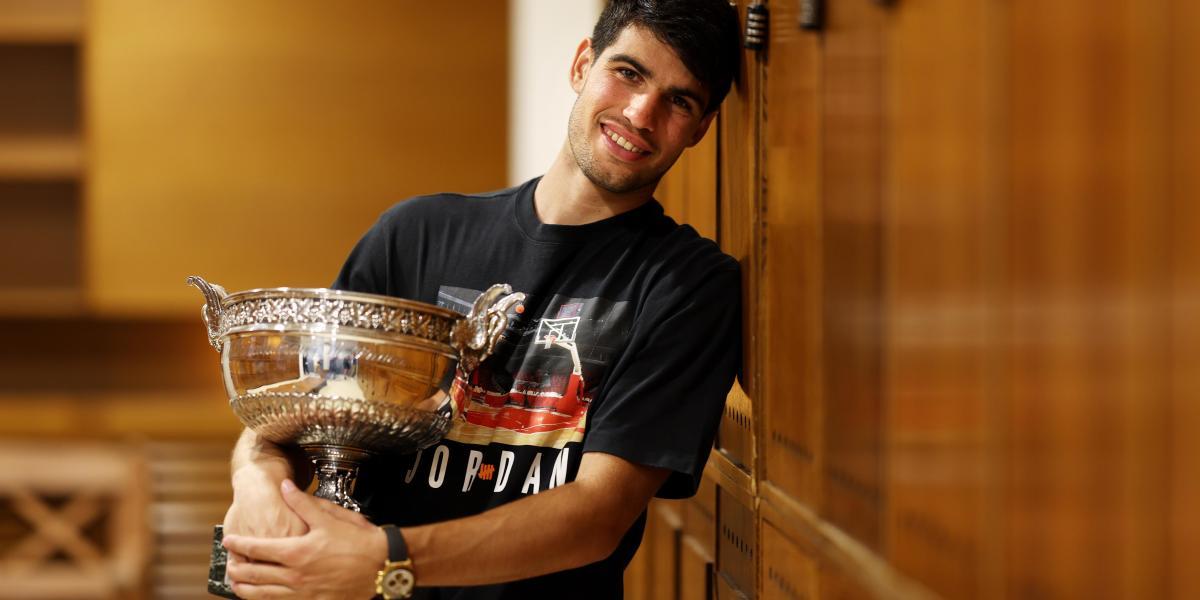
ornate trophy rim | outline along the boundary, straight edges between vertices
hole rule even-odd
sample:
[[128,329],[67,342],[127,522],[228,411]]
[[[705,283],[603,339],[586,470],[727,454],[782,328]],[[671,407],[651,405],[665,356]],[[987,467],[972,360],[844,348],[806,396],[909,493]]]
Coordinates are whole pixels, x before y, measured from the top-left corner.
[[451,319],[462,319],[464,315],[453,310],[426,303],[418,302],[390,296],[325,288],[281,287],[257,288],[232,292],[221,299],[222,306],[229,306],[239,302],[263,298],[292,298],[333,299],[354,301],[381,305],[439,315]]

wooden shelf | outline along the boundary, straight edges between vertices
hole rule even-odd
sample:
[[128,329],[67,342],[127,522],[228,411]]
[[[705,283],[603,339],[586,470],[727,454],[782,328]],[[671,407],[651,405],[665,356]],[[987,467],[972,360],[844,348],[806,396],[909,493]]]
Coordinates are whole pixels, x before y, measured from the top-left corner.
[[77,316],[84,312],[84,303],[82,290],[77,288],[10,288],[0,287],[0,318],[9,317],[44,317]]
[[82,39],[84,30],[84,12],[82,0],[0,0],[0,43],[41,44],[75,43]]
[[60,136],[35,136],[4,139],[0,139],[0,179],[15,180],[45,180],[72,179],[81,177],[83,170],[83,144],[79,137],[64,135]]
[[78,393],[36,392],[32,393],[0,392],[0,437],[7,439],[60,439],[71,437],[116,438],[139,437],[186,439],[201,437],[226,437],[232,443],[242,428],[220,390],[210,392],[187,389],[166,389],[159,391]]

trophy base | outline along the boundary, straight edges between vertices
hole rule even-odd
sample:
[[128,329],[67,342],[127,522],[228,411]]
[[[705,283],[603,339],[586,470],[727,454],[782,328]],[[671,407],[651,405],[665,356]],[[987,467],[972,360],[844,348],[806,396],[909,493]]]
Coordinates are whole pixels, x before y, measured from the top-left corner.
[[302,444],[301,447],[314,465],[316,478],[318,483],[314,495],[356,512],[362,513],[363,505],[352,498],[357,482],[359,471],[363,464],[372,457],[373,453],[357,448],[328,444]]
[[222,545],[223,533],[223,525],[215,525],[214,529],[207,586],[208,592],[213,595],[237,600],[238,596],[232,591],[226,572],[228,554]]

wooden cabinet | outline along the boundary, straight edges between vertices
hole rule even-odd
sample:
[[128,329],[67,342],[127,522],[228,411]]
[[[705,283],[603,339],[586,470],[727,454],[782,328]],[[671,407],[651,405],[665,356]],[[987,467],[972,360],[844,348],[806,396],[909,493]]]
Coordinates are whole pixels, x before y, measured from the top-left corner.
[[0,2],[0,209],[4,215],[0,226],[0,319],[24,314],[53,315],[74,312],[81,308],[83,280],[80,232],[83,226],[83,130],[81,114],[83,12],[81,1],[54,1],[4,0]]
[[331,283],[350,248],[385,208],[409,196],[443,190],[482,191],[505,185],[507,60],[504,51],[478,52],[477,48],[506,48],[506,2],[475,1],[444,6],[410,3],[365,3],[350,12],[273,0],[244,6],[209,0],[184,3],[99,0],[0,0],[0,239],[0,315],[193,315],[200,298],[181,282],[197,272],[234,290],[278,285],[323,286]]
[[[765,53],[745,52],[747,73],[723,108],[718,133],[718,239],[742,263],[747,284],[745,377],[731,394],[709,476],[718,487],[716,597],[817,598],[1191,598],[1200,582],[1185,559],[1200,549],[1200,522],[1195,518],[1197,435],[1200,275],[1195,240],[1200,224],[1198,171],[1200,86],[1195,65],[1200,17],[1192,3],[1160,0],[1130,4],[1111,1],[1018,2],[828,0],[824,2],[769,2],[772,23]],[[822,5],[824,28],[804,31],[797,24],[803,7]],[[745,515],[758,517],[752,534],[744,530]],[[746,576],[743,561],[753,561],[756,575]]]

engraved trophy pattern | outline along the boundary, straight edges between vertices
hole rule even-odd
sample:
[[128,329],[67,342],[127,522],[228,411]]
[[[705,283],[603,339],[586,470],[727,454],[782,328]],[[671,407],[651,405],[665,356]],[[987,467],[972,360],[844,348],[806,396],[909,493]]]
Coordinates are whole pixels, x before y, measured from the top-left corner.
[[[480,295],[467,316],[437,306],[382,296],[325,289],[273,288],[231,293],[194,275],[186,280],[201,291],[206,299],[201,311],[211,345],[219,352],[223,378],[232,410],[245,426],[272,443],[301,448],[312,462],[317,483],[315,495],[360,513],[365,508],[353,495],[361,466],[374,455],[411,452],[430,446],[444,436],[450,425],[451,407],[449,397],[437,387],[456,365],[468,373],[490,355],[508,327],[510,310],[526,296],[501,283],[493,286]],[[217,595],[234,598],[224,575],[226,558],[220,544],[221,528],[216,526],[208,591]]]

